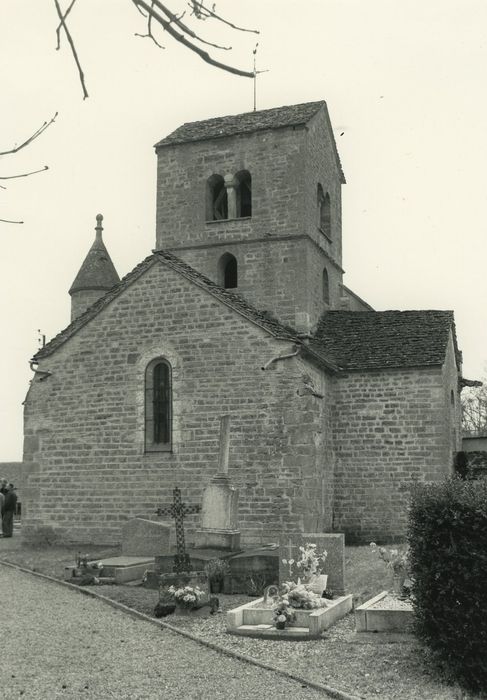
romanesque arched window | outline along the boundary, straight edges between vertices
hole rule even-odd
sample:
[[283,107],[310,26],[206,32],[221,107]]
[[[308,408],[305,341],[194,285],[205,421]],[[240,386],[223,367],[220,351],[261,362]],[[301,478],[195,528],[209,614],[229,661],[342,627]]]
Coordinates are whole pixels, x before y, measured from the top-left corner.
[[206,220],[209,221],[228,219],[228,199],[224,179],[221,175],[215,174],[207,179],[206,192]]
[[236,218],[250,217],[252,214],[252,189],[251,176],[250,172],[246,170],[242,170],[235,175],[236,191]]
[[329,238],[331,238],[331,222],[330,199],[329,194],[324,192],[321,184],[318,184],[317,189],[317,193],[318,215],[319,219],[318,224],[321,231]]
[[235,256],[229,253],[225,253],[220,259],[218,265],[218,276],[220,285],[227,289],[237,288],[238,284],[238,264]]
[[146,369],[145,376],[145,445],[146,451],[171,450],[172,399],[171,374],[171,365],[163,358],[157,358],[150,362]]
[[325,304],[329,305],[330,301],[329,278],[328,273],[325,267],[322,274],[322,294],[323,300]]

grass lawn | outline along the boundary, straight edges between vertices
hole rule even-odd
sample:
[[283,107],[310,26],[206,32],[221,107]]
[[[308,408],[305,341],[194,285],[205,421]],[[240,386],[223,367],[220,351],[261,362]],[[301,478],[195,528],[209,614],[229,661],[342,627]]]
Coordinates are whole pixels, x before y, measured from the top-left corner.
[[[348,615],[337,623],[319,639],[303,642],[284,642],[269,640],[256,640],[226,634],[225,614],[218,614],[207,618],[178,617],[173,615],[164,620],[170,624],[189,631],[201,638],[285,669],[364,699],[375,698],[386,700],[455,700],[470,698],[457,688],[447,684],[430,663],[427,652],[414,641],[395,643],[357,643],[353,614]],[[45,546],[29,547],[21,545],[20,536],[7,540],[0,540],[0,559],[60,579],[64,577],[64,567],[74,564],[77,553],[89,553],[90,557],[101,560],[119,553],[119,547],[71,546]],[[346,548],[346,584],[357,605],[390,586],[391,576],[385,565],[368,546]],[[159,593],[136,586],[107,586],[97,586],[95,591],[151,616]],[[223,596],[219,596],[223,612],[250,600],[248,596]]]

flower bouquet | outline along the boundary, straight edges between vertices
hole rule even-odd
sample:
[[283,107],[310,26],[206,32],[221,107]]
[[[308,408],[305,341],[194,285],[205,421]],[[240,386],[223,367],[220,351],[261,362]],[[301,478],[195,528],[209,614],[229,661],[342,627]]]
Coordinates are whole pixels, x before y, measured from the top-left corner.
[[190,610],[196,608],[200,602],[204,594],[202,590],[196,586],[195,587],[187,586],[179,588],[175,588],[174,586],[170,586],[167,590],[173,597],[176,605],[184,609]]
[[273,609],[273,618],[274,624],[277,629],[284,629],[290,623],[294,622],[296,619],[296,614],[292,608],[288,600],[284,597],[282,597],[277,604]]
[[317,552],[317,544],[307,543],[303,546],[299,546],[299,559],[296,560],[292,559],[287,560],[283,558],[282,563],[288,566],[290,578],[294,578],[298,577],[298,582],[302,578],[307,583],[311,585],[314,592],[320,595],[326,590],[327,580],[327,576],[322,573],[323,571],[327,556],[326,549],[322,553]]
[[408,549],[402,551],[397,548],[387,549],[383,547],[377,547],[376,542],[371,542],[370,547],[377,552],[380,558],[392,572],[393,576],[392,586],[394,594],[401,596],[404,594],[404,589],[410,590],[412,583],[409,576],[410,563],[409,562],[409,553]]
[[281,600],[287,601],[292,608],[309,610],[327,607],[328,604],[326,600],[312,590],[309,584],[295,583],[291,581],[283,583],[283,592],[280,599]]

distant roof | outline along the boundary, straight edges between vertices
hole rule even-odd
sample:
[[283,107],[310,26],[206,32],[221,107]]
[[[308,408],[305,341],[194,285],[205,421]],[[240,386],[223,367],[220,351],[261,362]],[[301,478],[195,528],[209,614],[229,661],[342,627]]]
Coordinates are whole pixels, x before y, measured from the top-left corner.
[[312,347],[324,353],[330,360],[344,370],[418,367],[443,364],[450,331],[453,327],[455,350],[458,358],[459,354],[456,344],[453,312],[433,310],[415,311],[393,311],[329,311],[324,313],[320,321],[314,338],[311,342]]
[[155,148],[191,142],[225,137],[265,130],[302,125],[306,124],[321,108],[325,108],[326,119],[329,127],[338,167],[341,177],[345,181],[342,170],[325,101],[312,102],[232,115],[224,116],[200,121],[185,123],[156,144]]
[[70,294],[83,290],[109,290],[121,280],[118,274],[102,239],[101,215],[99,215],[100,219],[95,240],[92,245],[81,266],[69,291]]

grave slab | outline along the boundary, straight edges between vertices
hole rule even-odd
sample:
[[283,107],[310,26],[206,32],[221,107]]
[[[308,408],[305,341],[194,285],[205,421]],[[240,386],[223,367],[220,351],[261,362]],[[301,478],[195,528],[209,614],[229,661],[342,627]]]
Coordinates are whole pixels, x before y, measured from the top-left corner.
[[122,531],[122,555],[143,557],[144,556],[153,557],[164,554],[170,550],[170,534],[171,528],[166,524],[161,522],[139,518],[135,518],[127,521],[123,526]]
[[111,577],[119,584],[140,579],[142,578],[146,570],[150,568],[153,562],[153,558],[136,556],[120,556],[108,558],[103,560],[103,568],[100,574],[105,577]]
[[339,619],[352,610],[353,604],[352,594],[327,601],[327,608],[315,609],[311,610],[295,609],[296,620],[288,625],[284,630],[277,630],[273,624],[273,607],[264,604],[264,598],[245,604],[227,612],[227,631],[233,634],[258,637],[286,639],[310,639],[319,637],[323,631],[327,629]]
[[413,607],[409,601],[399,601],[391,596],[387,591],[383,591],[362,605],[356,608],[355,615],[356,629],[357,633],[411,633],[414,618]]

